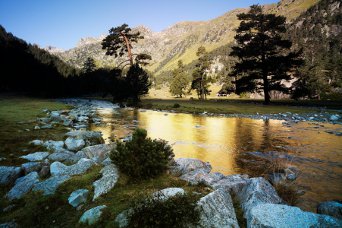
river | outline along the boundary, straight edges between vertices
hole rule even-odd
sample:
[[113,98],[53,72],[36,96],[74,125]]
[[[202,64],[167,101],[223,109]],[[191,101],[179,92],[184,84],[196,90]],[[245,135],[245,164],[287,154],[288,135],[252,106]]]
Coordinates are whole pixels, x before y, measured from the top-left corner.
[[137,127],[146,129],[150,138],[160,138],[166,140],[172,145],[176,158],[182,157],[187,158],[197,158],[211,163],[214,172],[220,172],[227,175],[244,172],[237,161],[237,157],[244,152],[255,151],[265,152],[274,151],[295,156],[298,160],[290,161],[292,166],[296,166],[302,172],[295,183],[306,192],[301,198],[298,206],[306,210],[315,211],[318,203],[324,201],[342,198],[342,137],[327,133],[326,130],[342,131],[342,126],[324,123],[314,123],[302,122],[288,127],[278,120],[259,120],[244,118],[211,117],[198,115],[140,110],[119,109],[112,111],[103,109],[98,111],[103,120],[104,125],[98,126],[92,125],[91,130],[101,131],[107,143],[108,142],[127,136]]

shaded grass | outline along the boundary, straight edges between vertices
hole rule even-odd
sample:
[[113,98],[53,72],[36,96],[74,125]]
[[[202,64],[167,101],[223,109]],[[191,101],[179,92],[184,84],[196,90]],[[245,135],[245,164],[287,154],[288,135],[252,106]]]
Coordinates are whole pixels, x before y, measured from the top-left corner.
[[36,123],[36,117],[44,117],[47,115],[41,111],[44,109],[55,110],[68,109],[70,106],[51,100],[21,97],[8,97],[0,96],[0,157],[6,157],[5,161],[0,162],[0,165],[12,165],[19,164],[23,161],[17,157],[30,152],[34,152],[42,148],[29,147],[28,142],[35,139],[50,140],[62,140],[64,133],[68,130],[63,126],[57,126],[52,129],[33,130]]
[[[325,103],[309,101],[305,102],[303,101],[299,102],[293,101],[279,101],[275,102],[270,105],[263,105],[261,100],[237,100],[219,99],[202,101],[198,100],[172,99],[143,99],[141,103],[141,107],[146,109],[169,110],[176,110],[177,112],[198,113],[206,112],[218,114],[257,114],[255,113],[264,114],[272,114],[289,112],[301,114],[302,113],[307,113],[318,112],[322,111],[322,108],[342,108],[342,105],[338,102],[323,102]],[[178,104],[181,106],[174,109],[174,104]]]

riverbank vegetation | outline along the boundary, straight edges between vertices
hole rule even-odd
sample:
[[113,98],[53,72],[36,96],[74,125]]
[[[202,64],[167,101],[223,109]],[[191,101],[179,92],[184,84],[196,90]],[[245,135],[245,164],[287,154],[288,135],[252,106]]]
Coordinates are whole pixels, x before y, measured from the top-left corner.
[[141,108],[161,110],[172,110],[177,112],[196,113],[200,114],[204,112],[218,114],[246,114],[253,115],[258,113],[261,114],[273,114],[290,112],[295,113],[308,113],[326,111],[337,109],[341,109],[342,107],[341,103],[332,101],[331,102],[309,101],[296,101],[282,100],[274,101],[270,106],[263,105],[263,100],[220,99],[203,100],[175,99],[143,99],[141,103]]

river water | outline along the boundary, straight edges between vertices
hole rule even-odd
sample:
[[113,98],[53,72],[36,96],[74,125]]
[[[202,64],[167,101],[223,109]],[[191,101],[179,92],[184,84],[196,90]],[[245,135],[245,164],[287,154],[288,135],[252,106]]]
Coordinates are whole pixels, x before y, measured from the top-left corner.
[[291,155],[297,159],[291,161],[291,166],[295,166],[302,172],[295,183],[306,192],[301,198],[298,206],[306,210],[315,211],[318,203],[324,201],[336,199],[342,200],[342,137],[327,133],[326,130],[342,131],[342,126],[323,123],[311,123],[301,122],[290,127],[284,126],[280,120],[259,120],[244,118],[211,117],[196,115],[153,111],[118,109],[117,111],[105,110],[100,110],[99,114],[103,119],[104,124],[100,126],[92,125],[91,130],[101,131],[107,142],[124,137],[129,134],[137,127],[146,129],[150,138],[160,138],[166,140],[172,145],[176,158],[182,157],[187,158],[197,158],[210,163],[215,171],[225,174],[237,174],[243,172],[237,161],[238,156],[245,152],[254,151],[266,152],[273,151]]

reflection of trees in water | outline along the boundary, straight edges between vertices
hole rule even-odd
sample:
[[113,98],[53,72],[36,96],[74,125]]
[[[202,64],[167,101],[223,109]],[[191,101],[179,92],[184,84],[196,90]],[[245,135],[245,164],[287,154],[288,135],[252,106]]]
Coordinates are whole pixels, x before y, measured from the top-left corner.
[[237,119],[236,124],[236,130],[235,137],[237,138],[236,143],[236,152],[234,157],[237,168],[245,173],[251,174],[257,170],[262,173],[262,168],[267,166],[267,161],[264,160],[260,160],[245,154],[245,152],[249,152],[258,151],[263,152],[274,151],[285,152],[284,149],[288,142],[278,136],[277,133],[279,126],[273,124],[268,120],[258,122],[258,123],[254,120],[250,122],[246,119]]
[[234,136],[236,140],[235,141],[236,147],[235,147],[237,155],[239,153],[248,151],[255,150],[256,146],[256,141],[255,136],[258,136],[254,133],[257,129],[251,126],[251,124],[247,122],[247,119],[237,118],[236,119],[235,124],[236,124]]
[[283,139],[278,137],[277,132],[281,129],[277,129],[278,127],[271,124],[270,125],[270,120],[265,120],[264,123],[263,127],[261,129],[263,133],[262,136],[262,142],[257,150],[262,152],[265,151],[283,151],[282,148],[286,145],[288,145],[288,143],[284,140]]

